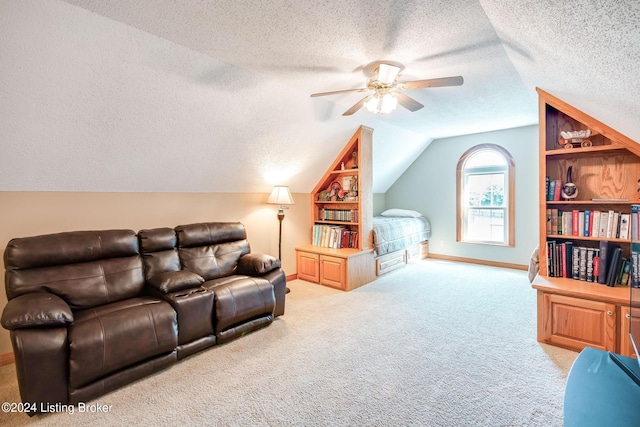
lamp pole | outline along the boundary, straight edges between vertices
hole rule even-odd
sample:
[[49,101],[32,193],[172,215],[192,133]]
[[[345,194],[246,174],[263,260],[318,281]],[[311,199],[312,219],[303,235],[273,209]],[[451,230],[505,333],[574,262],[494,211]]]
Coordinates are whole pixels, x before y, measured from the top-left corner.
[[279,209],[277,216],[277,217],[279,221],[279,255],[278,259],[282,260],[281,252],[282,232],[282,222],[285,216],[284,214],[284,210],[283,209]]

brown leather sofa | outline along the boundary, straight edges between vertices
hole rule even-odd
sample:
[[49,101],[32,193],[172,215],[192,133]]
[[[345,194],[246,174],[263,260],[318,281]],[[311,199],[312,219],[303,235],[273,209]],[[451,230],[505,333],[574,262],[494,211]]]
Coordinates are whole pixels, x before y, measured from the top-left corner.
[[269,324],[284,312],[286,279],[279,260],[269,255],[251,253],[244,226],[240,223],[200,223],[168,228],[147,229],[136,233],[130,230],[79,231],[11,239],[4,253],[6,291],[8,300],[1,319],[2,326],[10,331],[22,401],[33,405],[36,410],[49,404],[74,404],[87,401],[169,366],[182,358],[208,347],[228,341]]

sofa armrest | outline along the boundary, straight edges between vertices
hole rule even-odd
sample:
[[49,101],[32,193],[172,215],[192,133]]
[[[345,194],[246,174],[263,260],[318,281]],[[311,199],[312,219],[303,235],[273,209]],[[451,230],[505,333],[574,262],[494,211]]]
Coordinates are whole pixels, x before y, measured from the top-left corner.
[[69,323],[73,322],[73,314],[68,304],[61,298],[54,294],[42,292],[24,294],[9,300],[3,311],[0,322],[5,329],[13,330],[34,327],[64,326]]
[[280,267],[281,265],[281,261],[273,256],[266,254],[259,254],[249,253],[239,258],[237,269],[237,273],[242,275],[253,276],[257,276],[262,275]]
[[160,273],[153,276],[147,281],[149,285],[162,294],[166,294],[200,286],[205,280],[204,278],[197,274],[187,270],[179,270]]

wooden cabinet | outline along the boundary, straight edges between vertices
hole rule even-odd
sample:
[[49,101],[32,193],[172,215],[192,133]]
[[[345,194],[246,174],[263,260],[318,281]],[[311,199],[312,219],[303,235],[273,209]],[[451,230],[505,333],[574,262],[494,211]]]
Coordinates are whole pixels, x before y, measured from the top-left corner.
[[372,175],[372,129],[361,126],[352,137],[314,188],[311,195],[311,213],[310,240],[312,244],[296,247],[298,278],[348,291],[365,284],[375,279],[375,265],[372,246],[373,210]]
[[541,293],[539,303],[542,309],[541,340],[548,343],[564,347],[579,349],[588,346],[608,351],[616,351],[616,328],[617,308],[615,304],[548,293]]
[[[630,213],[632,204],[637,203],[640,172],[640,145],[577,109],[537,88],[539,95],[539,117],[540,163],[539,192],[540,196],[539,227],[540,272],[532,284],[538,292],[538,341],[578,350],[588,346],[630,355],[624,334],[628,335],[628,319],[626,329],[623,318],[628,312],[630,290],[628,286],[609,287],[604,285],[562,276],[558,263],[547,249],[547,241],[559,246],[568,242],[596,253],[602,239],[612,242],[622,247],[622,257],[630,257],[630,238],[602,237],[597,234],[587,235],[567,231],[559,232],[549,224],[551,210],[571,213],[575,211],[592,211]],[[548,179],[565,183],[568,167],[572,168],[572,180],[578,190],[577,197],[564,200],[547,200]],[[589,143],[584,146],[572,145],[570,149],[561,143],[561,132],[589,130]],[[572,266],[567,266],[570,274]]]
[[340,289],[344,289],[346,281],[346,259],[332,256],[320,255],[320,284],[331,286]]
[[635,330],[640,330],[640,308],[635,307],[631,308],[628,306],[622,306],[620,314],[620,338],[619,353],[625,356],[634,358],[637,357],[633,348],[629,334],[630,334],[630,326],[633,322]]
[[312,253],[301,251],[296,251],[297,275],[299,279],[317,283],[319,283],[320,279],[319,254]]
[[348,291],[367,284],[375,279],[375,272],[373,268],[373,250],[341,249],[324,248],[311,245],[296,246],[298,278],[304,280]]
[[578,351],[587,346],[628,355],[623,348],[622,337],[624,329],[622,325],[624,315],[629,305],[629,287],[608,287],[603,285],[565,278],[556,278],[537,275],[532,286],[537,290],[537,304],[538,318],[537,335],[538,341]]

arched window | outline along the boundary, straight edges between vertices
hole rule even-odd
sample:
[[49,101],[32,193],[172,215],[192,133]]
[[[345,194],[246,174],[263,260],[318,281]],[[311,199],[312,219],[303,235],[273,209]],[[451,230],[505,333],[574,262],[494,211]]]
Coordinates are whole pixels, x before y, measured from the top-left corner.
[[514,234],[514,162],[510,154],[503,148],[494,144],[481,144],[470,149],[461,156],[457,166],[457,241],[465,242],[514,246],[515,239]]

